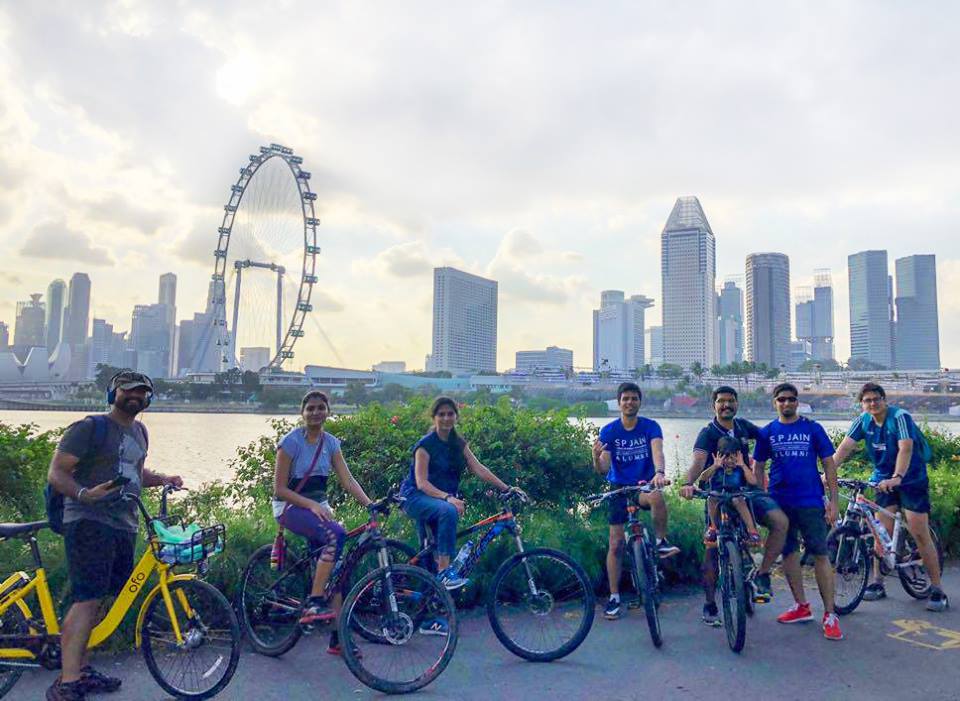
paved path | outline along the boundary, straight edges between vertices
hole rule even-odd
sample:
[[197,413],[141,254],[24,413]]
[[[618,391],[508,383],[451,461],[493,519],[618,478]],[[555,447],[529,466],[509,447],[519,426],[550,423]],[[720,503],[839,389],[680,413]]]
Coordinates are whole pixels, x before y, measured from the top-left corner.
[[[960,568],[952,566],[946,574],[947,591],[953,593],[954,608],[944,614],[926,613],[922,603],[908,598],[895,579],[887,579],[889,598],[883,602],[863,603],[855,613],[841,620],[846,639],[838,643],[824,640],[818,624],[780,625],[773,619],[790,601],[782,580],[776,583],[774,602],[760,608],[748,624],[746,648],[739,656],[727,649],[723,628],[707,629],[700,621],[701,598],[696,591],[672,592],[661,607],[665,645],[659,650],[652,648],[641,611],[631,611],[625,619],[609,623],[599,614],[585,643],[566,659],[548,664],[534,664],[519,660],[500,646],[482,615],[468,614],[462,625],[457,653],[444,674],[424,690],[407,698],[466,701],[577,700],[629,701],[665,697],[684,701],[751,698],[784,701],[855,701],[893,698],[960,701]],[[303,639],[295,649],[278,660],[244,652],[234,680],[219,698],[255,701],[284,701],[386,698],[359,684],[339,659],[325,654],[325,635]],[[166,698],[148,674],[140,656],[101,657],[97,664],[125,679],[123,691],[108,697],[117,701],[157,701]],[[41,699],[53,673],[28,672],[8,697],[20,701]]]

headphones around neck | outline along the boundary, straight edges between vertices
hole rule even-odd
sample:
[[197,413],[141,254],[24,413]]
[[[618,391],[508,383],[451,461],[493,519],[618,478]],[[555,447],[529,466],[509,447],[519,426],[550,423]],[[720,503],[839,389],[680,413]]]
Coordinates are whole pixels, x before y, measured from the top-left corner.
[[130,369],[124,369],[112,376],[109,381],[106,397],[108,404],[112,406],[115,402],[121,378],[140,382],[148,387],[143,408],[145,409],[150,406],[154,392],[154,386],[152,380],[146,375]]

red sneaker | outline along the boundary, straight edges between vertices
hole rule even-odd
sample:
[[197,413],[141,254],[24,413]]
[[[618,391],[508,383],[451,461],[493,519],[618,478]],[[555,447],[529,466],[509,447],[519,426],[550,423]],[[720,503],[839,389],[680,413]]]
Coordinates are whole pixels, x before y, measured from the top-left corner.
[[839,620],[837,615],[833,613],[824,613],[823,620],[823,629],[824,637],[830,640],[843,640],[843,635],[839,625]]
[[813,620],[809,602],[802,604],[796,604],[776,618],[778,622],[787,624],[794,623],[804,622]]

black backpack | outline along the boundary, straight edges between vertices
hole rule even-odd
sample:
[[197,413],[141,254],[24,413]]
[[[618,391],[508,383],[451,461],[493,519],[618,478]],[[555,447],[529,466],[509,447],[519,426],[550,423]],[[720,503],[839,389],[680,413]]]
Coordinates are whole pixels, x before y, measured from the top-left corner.
[[[44,496],[47,519],[50,528],[57,534],[63,535],[64,496],[48,483],[44,490]],[[94,458],[106,441],[109,420],[105,414],[99,414],[85,417],[93,421],[93,427],[86,453],[81,459],[88,460]],[[148,448],[149,440],[146,428],[142,423],[138,422],[141,428],[146,446]]]

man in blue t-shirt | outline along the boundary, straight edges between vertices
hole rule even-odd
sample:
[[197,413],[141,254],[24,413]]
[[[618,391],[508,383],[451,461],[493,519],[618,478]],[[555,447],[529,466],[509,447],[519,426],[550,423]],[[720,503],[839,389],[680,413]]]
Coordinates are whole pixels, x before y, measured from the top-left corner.
[[[657,488],[670,484],[665,475],[662,430],[657,422],[638,415],[642,397],[639,386],[631,382],[624,382],[618,387],[617,396],[621,417],[601,428],[599,436],[593,447],[593,466],[598,473],[606,475],[612,489],[649,481]],[[620,617],[619,581],[621,570],[621,554],[625,543],[624,526],[628,519],[628,498],[622,495],[609,501],[609,536],[606,566],[610,590],[610,598],[605,610],[607,620],[614,620]],[[668,518],[666,505],[662,493],[657,491],[639,495],[639,504],[651,508],[659,555],[664,558],[680,551],[666,540]]]
[[[839,467],[856,448],[859,441],[864,441],[867,454],[875,467],[870,481],[877,483],[876,503],[891,512],[903,509],[908,530],[914,538],[931,581],[931,592],[926,606],[929,611],[940,612],[948,609],[948,599],[941,587],[941,572],[936,547],[930,535],[929,522],[930,504],[927,468],[923,453],[925,439],[908,412],[887,404],[884,387],[870,381],[861,388],[858,396],[863,412],[853,423],[837,450],[836,461]],[[886,597],[879,568],[879,558],[874,558],[874,580],[867,588],[863,599],[871,601]],[[892,536],[893,520],[879,512],[878,517]]]
[[[832,641],[843,638],[834,609],[834,575],[828,557],[827,543],[828,525],[836,522],[838,511],[838,488],[833,445],[821,424],[798,415],[798,390],[791,383],[781,383],[773,389],[773,400],[779,416],[760,430],[754,450],[755,469],[762,485],[765,463],[771,460],[769,493],[785,512],[790,522],[783,550],[783,570],[796,604],[777,618],[780,623],[796,623],[814,620],[805,595],[798,548],[801,535],[807,552],[814,556],[816,579],[825,610],[822,621],[824,636]],[[825,508],[823,483],[818,468],[818,461],[823,465],[830,496]]]

